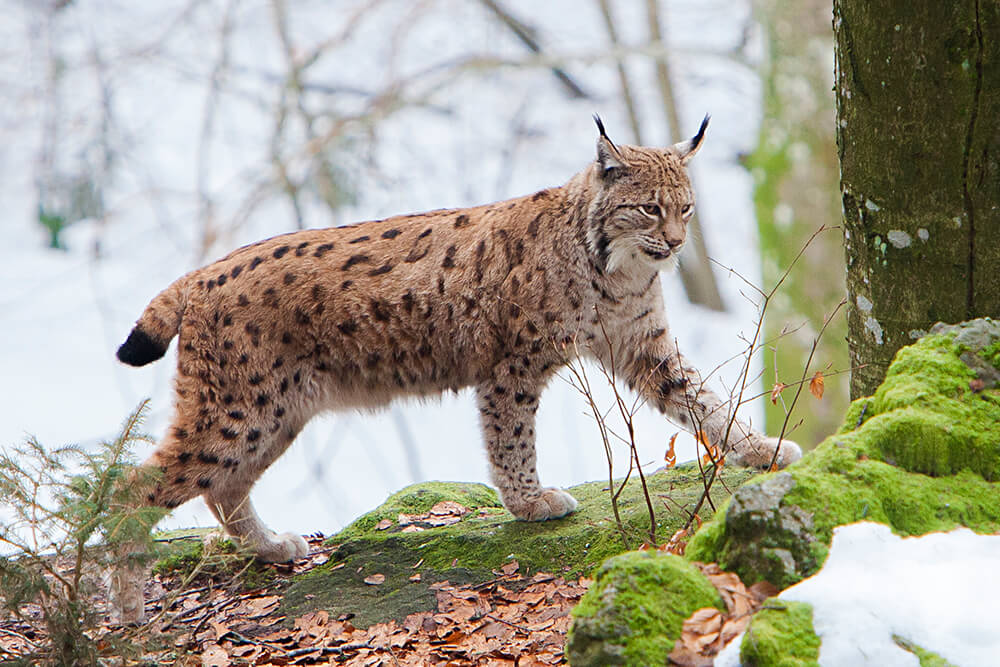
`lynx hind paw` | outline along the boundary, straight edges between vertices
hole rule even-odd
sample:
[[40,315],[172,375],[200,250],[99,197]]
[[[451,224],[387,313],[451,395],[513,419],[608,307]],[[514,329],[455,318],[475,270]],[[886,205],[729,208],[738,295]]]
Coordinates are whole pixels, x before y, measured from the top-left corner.
[[510,508],[512,513],[519,519],[530,521],[540,521],[559,518],[565,516],[574,511],[578,504],[575,498],[566,491],[556,488],[546,488],[536,497],[524,500],[515,506]]
[[254,550],[258,559],[264,562],[274,563],[285,562],[306,557],[309,552],[309,546],[303,537],[297,534],[285,532],[279,535],[272,534],[271,538],[266,541],[254,545]]

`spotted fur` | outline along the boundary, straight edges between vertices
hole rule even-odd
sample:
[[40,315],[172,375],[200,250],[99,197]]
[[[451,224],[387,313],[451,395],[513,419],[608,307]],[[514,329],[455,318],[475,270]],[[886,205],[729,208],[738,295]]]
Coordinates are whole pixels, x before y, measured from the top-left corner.
[[[543,388],[557,370],[579,353],[598,359],[663,412],[726,448],[730,462],[767,467],[779,444],[729,417],[730,404],[712,394],[675,348],[665,319],[658,271],[671,266],[684,239],[695,199],[684,165],[700,148],[707,119],[694,139],[666,149],[614,145],[599,122],[598,158],[564,185],[511,200],[470,208],[400,216],[345,227],[294,232],[240,248],[217,262],[183,276],[153,300],[118,353],[121,360],[138,366],[160,357],[176,334],[179,338],[175,417],[166,437],[146,464],[162,471],[158,485],[148,490],[148,502],[170,508],[201,494],[229,533],[244,539],[264,560],[281,561],[306,554],[301,537],[271,533],[258,519],[247,497],[253,483],[320,411],[382,406],[399,397],[428,396],[474,386],[493,478],[508,509],[519,518],[539,521],[572,512],[577,502],[563,490],[541,487],[535,467],[535,415]],[[798,447],[786,440],[776,452],[779,467],[799,457]]]

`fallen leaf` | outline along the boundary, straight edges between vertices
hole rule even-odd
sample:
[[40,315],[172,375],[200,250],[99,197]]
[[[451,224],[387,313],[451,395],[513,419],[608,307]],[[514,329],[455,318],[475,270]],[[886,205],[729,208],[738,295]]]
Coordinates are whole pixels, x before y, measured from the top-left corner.
[[810,381],[809,388],[811,393],[818,399],[822,399],[824,392],[824,377],[822,371],[817,371]]
[[382,531],[388,529],[394,525],[393,521],[387,518],[379,521],[376,525],[376,530]]
[[413,514],[399,513],[397,519],[400,526],[408,526],[413,523],[426,519],[428,515],[426,514]]
[[718,639],[723,623],[722,613],[714,607],[705,607],[697,610],[687,619],[683,623],[681,639],[686,647],[697,653],[702,653]]
[[675,433],[669,440],[666,452],[664,458],[667,469],[675,467],[676,463],[675,443],[679,433]]
[[202,652],[202,667],[228,667],[231,663],[228,655],[225,650],[216,644],[209,644]]
[[773,387],[771,394],[771,400],[772,404],[776,404],[781,393],[788,386],[783,383],[777,381]]
[[419,572],[412,575],[408,578],[409,581],[414,582],[420,582],[422,578],[420,573]]
[[513,560],[500,567],[501,572],[506,575],[512,575],[517,572],[519,568],[519,564],[517,560]]
[[687,541],[689,534],[688,530],[683,528],[678,530],[673,534],[668,542],[662,545],[657,549],[660,551],[677,555],[683,555],[686,549]]
[[430,514],[435,515],[443,515],[452,514],[461,516],[468,513],[470,510],[459,503],[454,501],[440,501],[433,506],[430,511]]
[[748,591],[758,603],[761,603],[768,598],[776,596],[780,591],[778,588],[769,582],[765,581],[760,581],[750,586]]
[[230,632],[230,628],[224,623],[211,620],[213,621],[208,622],[214,631],[216,640],[221,640],[224,636]]
[[279,604],[281,597],[275,595],[273,596],[266,596],[249,599],[246,605],[251,612],[251,617],[265,615]]
[[371,585],[379,585],[385,582],[386,578],[384,574],[375,573],[364,578],[364,583]]

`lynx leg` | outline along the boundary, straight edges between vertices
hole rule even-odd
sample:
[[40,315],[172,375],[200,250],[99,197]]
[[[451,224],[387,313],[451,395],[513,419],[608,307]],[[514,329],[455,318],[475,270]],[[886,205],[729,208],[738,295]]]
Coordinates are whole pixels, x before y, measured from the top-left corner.
[[704,385],[700,374],[672,345],[667,355],[639,357],[631,370],[630,383],[638,386],[662,412],[694,432],[702,431],[710,442],[718,444],[722,447],[727,460],[738,465],[767,469],[774,462],[778,468],[784,468],[802,457],[801,447],[791,440],[769,437],[732,416],[730,402],[722,400]]
[[277,534],[266,526],[258,516],[249,498],[249,487],[231,488],[218,489],[204,495],[205,501],[228,534],[238,539],[260,559],[265,562],[284,562],[307,556],[309,551],[307,542],[299,535],[291,533]]
[[561,517],[573,511],[578,502],[569,494],[561,489],[540,487],[536,468],[535,437],[534,427],[540,386],[533,384],[527,385],[520,377],[515,382],[508,374],[488,384],[479,385],[476,392],[484,438],[490,462],[492,479],[499,491],[505,507],[519,519],[537,521]]

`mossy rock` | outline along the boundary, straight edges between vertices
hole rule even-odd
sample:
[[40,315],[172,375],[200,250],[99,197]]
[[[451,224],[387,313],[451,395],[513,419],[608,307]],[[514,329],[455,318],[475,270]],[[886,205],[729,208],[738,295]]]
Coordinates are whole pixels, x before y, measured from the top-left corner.
[[683,621],[699,608],[714,607],[725,612],[725,606],[717,591],[699,569],[679,556],[646,551],[621,554],[606,561],[598,570],[593,584],[572,612],[572,624],[567,640],[566,653],[573,667],[602,667],[608,665],[664,665],[681,633]]
[[[327,563],[296,579],[283,596],[282,613],[292,618],[314,609],[326,609],[335,614],[355,614],[351,622],[360,627],[436,608],[436,595],[429,585],[446,580],[452,583],[478,583],[496,578],[494,571],[516,559],[523,575],[543,571],[566,577],[587,575],[607,558],[641,546],[649,531],[649,517],[643,489],[634,474],[617,501],[626,536],[618,530],[612,510],[607,482],[587,483],[567,489],[580,503],[576,511],[565,518],[542,522],[520,522],[502,507],[493,489],[479,484],[433,482],[413,485],[391,496],[382,506],[363,516],[328,541],[336,547]],[[664,542],[687,520],[683,508],[693,508],[704,488],[698,466],[687,464],[645,477],[655,510],[657,541]],[[437,502],[452,500],[471,510],[457,524],[404,533],[397,521],[398,515],[428,512]],[[754,475],[748,470],[726,468],[713,486],[713,503],[721,503],[729,493],[725,490],[738,487]],[[366,585],[364,579],[373,574],[385,575],[384,584]],[[388,518],[394,525],[379,531],[379,522]],[[422,574],[419,582],[409,581],[414,573]]]
[[813,615],[811,605],[801,602],[788,602],[772,599],[765,602],[761,611],[753,616],[740,646],[740,661],[746,667],[817,667],[821,642],[813,627]]
[[915,655],[919,661],[920,667],[956,667],[955,665],[939,655],[897,635],[893,635],[893,640],[897,645]]
[[784,588],[816,572],[825,562],[834,527],[866,519],[886,524],[900,535],[917,535],[964,526],[986,534],[1000,530],[1000,374],[997,367],[1000,348],[1000,324],[985,319],[954,326],[937,325],[931,334],[898,352],[876,394],[853,403],[839,432],[819,445],[816,450],[783,472],[762,476],[742,488],[691,541],[686,556],[695,560],[718,562],[723,568],[737,572],[748,584],[763,579]]

